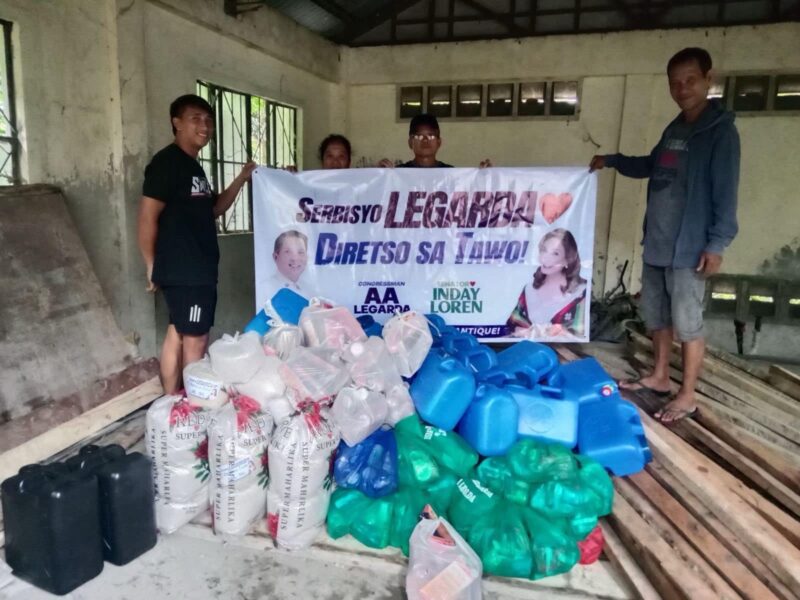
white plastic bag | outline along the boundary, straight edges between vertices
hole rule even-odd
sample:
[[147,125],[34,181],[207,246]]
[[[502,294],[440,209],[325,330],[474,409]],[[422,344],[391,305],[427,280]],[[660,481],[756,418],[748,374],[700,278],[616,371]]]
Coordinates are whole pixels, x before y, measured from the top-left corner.
[[276,325],[265,334],[263,340],[263,346],[266,354],[276,354],[281,360],[285,360],[295,348],[302,346],[304,342],[303,333],[299,326],[281,323]]
[[282,361],[274,356],[264,356],[262,364],[258,370],[247,382],[234,384],[235,389],[239,394],[250,397],[257,401],[262,407],[266,406],[268,400],[283,395],[285,391],[285,384],[280,375],[279,369]]
[[342,359],[347,365],[348,371],[355,385],[377,391],[384,391],[402,383],[402,379],[398,371],[395,359],[388,353],[383,338],[372,336],[365,341],[356,341],[347,346],[342,353]]
[[395,359],[400,374],[405,377],[410,377],[419,369],[426,357],[432,345],[432,337],[427,321],[424,316],[413,311],[396,314],[384,324],[382,335],[388,351]]
[[243,334],[238,333],[233,336],[226,334],[211,344],[208,350],[212,368],[227,384],[243,383],[249,381],[262,365],[265,355],[261,343],[261,339],[258,333],[253,331]]
[[224,405],[228,398],[227,389],[222,379],[211,367],[210,359],[207,357],[186,365],[183,371],[184,386],[188,400],[194,404],[210,410],[218,408]]
[[331,423],[325,411],[316,403],[308,403],[278,427],[269,446],[269,457],[270,479],[267,503],[268,509],[267,523],[269,532],[278,546],[287,549],[298,549],[310,546],[324,525],[333,482],[332,468],[335,451],[340,441],[339,433]]
[[303,332],[308,346],[323,346],[340,350],[351,343],[358,340],[366,340],[367,337],[358,321],[346,307],[311,304],[302,311],[299,324]]
[[409,392],[408,384],[402,382],[387,391],[385,395],[388,408],[385,423],[393,427],[401,420],[413,414],[415,414],[416,410]]
[[299,347],[294,350],[284,363],[280,367],[280,373],[290,392],[290,397],[294,398],[295,404],[304,401],[330,401],[349,380],[349,375],[343,363],[336,356],[334,350],[325,348],[311,348]]
[[171,533],[208,509],[209,505],[209,476],[207,427],[211,413],[177,395],[166,395],[156,400],[149,409],[146,416],[146,430],[147,450],[152,460],[157,526],[162,533]]
[[266,510],[267,485],[269,480],[267,449],[273,427],[272,419],[254,399],[244,396],[236,396],[227,404],[213,414],[208,429],[210,478],[214,533],[235,536],[245,535],[264,514]]
[[451,525],[443,518],[421,520],[413,530],[409,543],[410,548],[408,572],[406,578],[406,589],[408,600],[481,600],[482,596],[481,584],[482,564],[476,553]]
[[365,388],[348,387],[343,388],[338,394],[331,409],[331,415],[340,432],[341,437],[350,447],[359,443],[382,426],[386,419],[388,408],[385,396],[379,392],[372,391]]

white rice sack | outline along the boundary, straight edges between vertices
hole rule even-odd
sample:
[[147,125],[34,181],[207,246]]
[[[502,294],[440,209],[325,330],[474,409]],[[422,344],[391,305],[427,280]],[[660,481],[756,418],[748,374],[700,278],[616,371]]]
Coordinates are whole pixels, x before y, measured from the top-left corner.
[[423,315],[413,311],[396,314],[385,323],[382,334],[388,351],[395,358],[398,369],[403,377],[411,377],[419,369],[426,357],[432,345],[432,336],[426,319]]
[[211,344],[208,350],[212,368],[226,383],[231,384],[243,383],[249,381],[262,365],[265,355],[261,343],[261,339],[258,333],[253,331],[243,334],[238,333],[233,336],[226,334]]
[[348,371],[355,385],[377,391],[384,391],[402,383],[402,379],[393,356],[389,354],[383,339],[376,336],[371,336],[365,341],[357,341],[350,344],[342,353],[342,359],[347,365]]
[[205,409],[213,410],[224,405],[228,398],[227,390],[222,378],[212,369],[210,360],[207,355],[204,359],[187,364],[183,371],[183,378],[186,395],[190,402]]
[[285,360],[291,353],[296,348],[304,344],[304,340],[303,333],[299,326],[287,324],[278,324],[271,329],[264,335],[263,342],[264,351],[268,355],[277,355],[281,360]]
[[298,549],[310,546],[324,525],[333,482],[332,468],[335,451],[340,441],[339,433],[317,403],[308,403],[278,427],[269,446],[269,462],[270,474],[267,523],[269,531],[278,546],[287,549]]
[[286,385],[280,375],[279,368],[282,362],[277,356],[265,356],[259,369],[247,382],[235,384],[235,388],[239,394],[250,397],[256,400],[262,407],[266,406],[267,400],[278,397],[284,394]]
[[210,479],[214,531],[218,534],[237,536],[245,535],[266,512],[266,492],[269,476],[267,450],[273,427],[272,419],[253,398],[238,396],[213,414],[208,428]]
[[386,392],[387,412],[385,423],[393,427],[401,420],[415,413],[415,408],[406,383],[402,382],[400,384],[393,387]]
[[359,340],[366,340],[367,337],[358,321],[348,309],[342,306],[327,307],[329,306],[312,304],[305,308],[301,314],[299,324],[303,331],[307,346],[322,346],[341,350],[352,342]]
[[279,366],[280,373],[295,403],[306,401],[330,401],[348,381],[350,377],[344,365],[333,349],[300,347],[295,349],[283,364]]
[[343,388],[337,395],[330,412],[343,440],[351,447],[361,442],[371,434],[381,427],[386,419],[388,408],[385,396],[381,393],[362,388],[348,387]]
[[171,533],[209,509],[209,476],[207,427],[211,413],[177,395],[167,395],[156,400],[149,409],[146,416],[146,429],[147,451],[152,460],[153,477],[155,490],[155,506],[157,526],[162,533]]
[[264,407],[267,412],[269,412],[274,422],[275,426],[279,426],[282,422],[296,411],[294,403],[289,397],[287,393],[276,397],[268,398],[265,402]]

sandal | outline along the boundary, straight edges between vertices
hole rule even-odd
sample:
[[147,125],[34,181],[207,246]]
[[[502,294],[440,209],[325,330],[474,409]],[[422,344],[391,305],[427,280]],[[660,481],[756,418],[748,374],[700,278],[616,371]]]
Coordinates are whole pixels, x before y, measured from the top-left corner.
[[658,390],[647,386],[642,383],[641,384],[642,376],[631,378],[624,380],[620,380],[618,383],[618,388],[631,391],[646,391],[662,398],[667,397],[671,394],[671,390]]

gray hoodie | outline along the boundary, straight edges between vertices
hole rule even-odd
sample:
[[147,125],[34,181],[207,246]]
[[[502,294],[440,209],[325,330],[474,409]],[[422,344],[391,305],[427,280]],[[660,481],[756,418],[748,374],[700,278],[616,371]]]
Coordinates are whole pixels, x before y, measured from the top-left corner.
[[[701,254],[705,251],[721,255],[739,231],[736,216],[740,156],[740,145],[738,133],[734,124],[735,115],[725,110],[716,99],[711,101],[695,124],[688,140],[687,197],[675,245],[672,268],[694,268],[698,265]],[[663,150],[667,131],[683,117],[679,115],[666,129],[661,139],[649,156],[631,157],[620,154],[605,155],[605,166],[616,168],[623,175],[635,178],[649,178],[658,162],[659,155]],[[648,184],[648,203],[652,192]],[[646,218],[642,230],[646,232]]]

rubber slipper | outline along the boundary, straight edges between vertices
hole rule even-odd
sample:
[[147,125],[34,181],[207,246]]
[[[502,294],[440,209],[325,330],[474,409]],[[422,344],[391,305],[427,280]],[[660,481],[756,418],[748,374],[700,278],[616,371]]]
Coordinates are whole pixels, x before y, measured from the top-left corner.
[[[678,409],[664,408],[656,412],[653,416],[656,420],[665,425],[670,425],[685,419],[693,417],[697,411],[697,407],[693,407],[692,409]],[[664,417],[669,414],[674,415],[674,417],[668,420],[664,420]]]
[[[618,381],[618,386],[622,389],[633,391],[647,391],[659,397],[668,397],[671,393],[671,391],[657,390],[649,387],[641,383],[641,377],[636,377],[625,380]],[[629,387],[623,387],[623,384]],[[631,387],[633,386],[639,386],[637,387]]]

